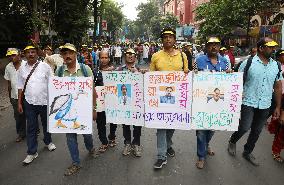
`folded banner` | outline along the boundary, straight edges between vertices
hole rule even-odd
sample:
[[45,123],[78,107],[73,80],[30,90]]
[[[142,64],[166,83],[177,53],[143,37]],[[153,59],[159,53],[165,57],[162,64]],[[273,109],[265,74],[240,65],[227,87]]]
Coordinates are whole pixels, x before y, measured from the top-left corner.
[[241,106],[242,101],[243,81],[243,73],[222,73],[218,72],[214,73],[208,72],[200,72],[194,75],[193,82],[193,93],[192,116],[192,129],[206,129],[223,130],[234,131],[238,130]]
[[48,131],[51,133],[67,133],[88,134],[92,134],[92,128],[93,96],[93,79],[90,77],[52,77],[49,79],[48,90]]
[[141,126],[144,126],[144,109],[143,86],[143,74],[137,72],[135,73],[123,71],[116,71],[112,72],[103,72],[104,87],[105,95],[105,103],[106,119],[108,123],[121,124]]
[[185,74],[184,72],[169,72],[149,72],[144,75],[144,80],[145,86],[144,90],[145,102],[145,126],[149,128],[174,129],[178,129],[187,130],[191,129],[191,115],[192,93],[192,73]]

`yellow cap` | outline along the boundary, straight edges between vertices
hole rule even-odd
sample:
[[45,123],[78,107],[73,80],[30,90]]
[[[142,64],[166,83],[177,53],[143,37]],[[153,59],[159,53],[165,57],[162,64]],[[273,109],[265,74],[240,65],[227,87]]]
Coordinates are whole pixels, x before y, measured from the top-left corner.
[[175,35],[173,31],[165,31],[161,34],[163,35],[164,34],[168,34]]
[[278,45],[275,41],[271,41],[266,43],[263,45],[270,47],[278,46]]
[[18,50],[15,48],[11,48],[7,50],[6,56],[17,55],[19,54]]
[[136,54],[134,50],[132,48],[128,48],[125,52],[125,53],[129,53]]
[[216,37],[213,37],[209,38],[210,39],[206,42],[209,43],[220,43],[220,40]]
[[87,47],[87,45],[85,44],[83,44],[82,47]]
[[220,48],[220,51],[224,50],[228,50],[224,47]]
[[31,45],[27,46],[24,48],[24,51],[31,49],[37,49],[33,46]]
[[77,51],[74,45],[69,43],[66,43],[66,44],[62,46],[61,50],[66,49],[76,52]]
[[281,53],[280,51],[280,55],[283,54],[284,54],[284,49]]

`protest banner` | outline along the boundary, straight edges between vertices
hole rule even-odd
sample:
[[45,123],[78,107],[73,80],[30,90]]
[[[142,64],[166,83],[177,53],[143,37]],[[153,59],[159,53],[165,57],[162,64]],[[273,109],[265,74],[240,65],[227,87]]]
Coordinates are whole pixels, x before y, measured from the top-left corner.
[[99,86],[95,87],[97,95],[96,104],[96,110],[97,112],[101,112],[105,111],[105,101],[104,103],[105,95],[104,86]]
[[105,93],[105,102],[106,120],[108,123],[121,124],[141,126],[144,126],[144,110],[143,87],[143,74],[137,72],[135,73],[123,71],[116,71],[112,72],[103,72],[103,76]]
[[93,81],[91,77],[52,77],[49,79],[48,90],[48,131],[51,133],[67,133],[88,134],[92,134],[92,126],[93,118],[92,120],[93,106]]
[[192,116],[192,129],[204,129],[221,130],[236,131],[238,128],[242,100],[243,82],[243,73],[239,73],[209,72],[198,72],[198,74],[195,74],[193,80],[193,93]]
[[192,72],[186,74],[183,72],[171,71],[173,72],[167,71],[169,72],[147,72],[144,76],[145,90],[144,88],[145,106],[145,126],[149,128],[174,129],[178,129],[187,130],[191,129],[191,120],[192,78]]

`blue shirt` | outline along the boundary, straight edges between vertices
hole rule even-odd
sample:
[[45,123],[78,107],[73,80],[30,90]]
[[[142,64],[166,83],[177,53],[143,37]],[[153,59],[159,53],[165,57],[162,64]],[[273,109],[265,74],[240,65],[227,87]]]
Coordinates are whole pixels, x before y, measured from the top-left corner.
[[97,65],[97,57],[95,52],[93,50],[91,53],[94,65]]
[[226,58],[221,56],[219,53],[217,59],[218,59],[218,63],[216,65],[212,64],[210,58],[206,55],[200,55],[200,56],[196,58],[196,60],[198,71],[208,70],[213,71],[224,71],[228,69],[228,62]]
[[[268,64],[263,64],[263,63],[257,55],[256,54],[253,58],[252,63],[248,71],[245,84],[243,90],[243,100],[242,104],[248,106],[260,109],[266,109],[270,107],[271,103],[273,88],[275,81],[275,80],[278,81],[283,79],[282,75],[280,75],[278,79],[276,79],[279,71],[277,62],[270,58]],[[244,72],[244,69],[247,63],[246,59],[241,65],[239,69],[240,72]]]

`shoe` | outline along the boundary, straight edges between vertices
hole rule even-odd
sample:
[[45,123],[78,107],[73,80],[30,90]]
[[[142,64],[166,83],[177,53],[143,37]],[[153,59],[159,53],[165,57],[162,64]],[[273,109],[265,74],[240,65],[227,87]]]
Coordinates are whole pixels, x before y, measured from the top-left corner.
[[106,151],[108,148],[108,144],[104,145],[102,145],[100,146],[98,151],[101,153],[107,152]]
[[57,148],[56,147],[53,143],[49,143],[49,144],[45,146],[47,147],[49,151],[53,151]]
[[248,161],[255,166],[259,166],[259,163],[253,155],[254,154],[248,154],[244,153],[242,154],[243,158],[244,158]]
[[160,169],[164,166],[163,165],[167,164],[167,159],[163,160],[162,159],[158,159],[154,165],[154,168],[156,169]]
[[210,146],[208,146],[207,153],[209,156],[214,156],[215,154],[215,153]]
[[167,153],[170,157],[174,157],[175,156],[175,152],[173,148],[171,147],[167,149]]
[[20,142],[24,140],[24,138],[20,136],[18,136],[15,141],[18,142]]
[[96,153],[95,148],[93,148],[90,152],[89,150],[89,155],[94,158],[97,158],[99,156],[97,152]]
[[134,145],[133,148],[133,154],[137,157],[141,157],[142,155],[141,146],[137,145]]
[[27,156],[23,162],[23,165],[27,165],[31,163],[32,161],[38,157],[38,153],[33,154],[35,155],[27,155]]
[[109,140],[109,146],[111,147],[115,147],[117,144],[115,140]]
[[229,154],[232,156],[235,156],[236,154],[236,144],[229,142],[228,146],[228,150],[227,148]]
[[198,160],[196,163],[196,167],[199,169],[203,169],[204,168],[205,160]]
[[71,166],[67,168],[64,174],[65,176],[69,176],[73,175],[78,172],[81,168],[80,166],[73,164]]
[[125,156],[129,155],[130,154],[132,149],[130,144],[126,144],[125,146],[122,154]]

